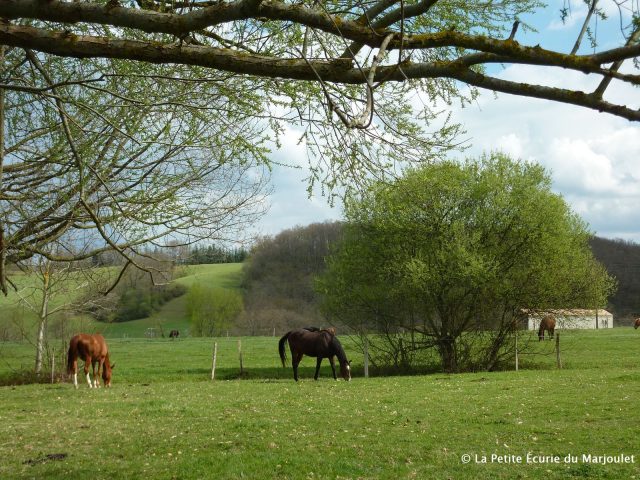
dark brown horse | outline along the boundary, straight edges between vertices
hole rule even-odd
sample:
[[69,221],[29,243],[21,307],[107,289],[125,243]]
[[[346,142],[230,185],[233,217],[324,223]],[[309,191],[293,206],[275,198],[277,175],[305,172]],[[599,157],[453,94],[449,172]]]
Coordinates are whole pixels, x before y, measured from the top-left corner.
[[553,339],[554,335],[554,331],[556,326],[556,321],[554,317],[550,315],[548,315],[541,319],[539,330],[538,333],[539,341],[544,340],[544,335],[545,329],[549,334],[549,339]]
[[171,330],[169,336],[171,339],[180,337],[179,336],[179,331],[174,329],[175,330]]
[[636,318],[638,319],[635,319],[634,325],[634,329],[638,329],[640,326],[640,318]]
[[[99,378],[101,370],[105,387],[110,387],[112,371],[115,365],[110,364],[108,348],[105,340],[103,336],[98,334],[92,335],[82,333],[74,336],[71,340],[68,352],[68,374],[73,373],[74,388],[78,388],[77,377],[77,367],[78,359],[84,360],[84,370],[89,388],[95,387],[99,388]],[[92,364],[93,385],[89,375],[89,365]],[[96,373],[96,364],[98,367]]]
[[334,379],[337,379],[334,357],[337,357],[340,364],[340,374],[347,381],[351,381],[350,363],[347,358],[343,348],[341,344],[335,335],[335,329],[331,328],[327,329],[319,330],[313,327],[302,329],[298,329],[287,332],[279,341],[279,354],[284,368],[286,359],[285,344],[288,341],[291,350],[294,379],[298,382],[298,366],[303,356],[306,355],[317,358],[316,369],[314,379],[318,379],[321,363],[323,358],[328,358],[333,372]]

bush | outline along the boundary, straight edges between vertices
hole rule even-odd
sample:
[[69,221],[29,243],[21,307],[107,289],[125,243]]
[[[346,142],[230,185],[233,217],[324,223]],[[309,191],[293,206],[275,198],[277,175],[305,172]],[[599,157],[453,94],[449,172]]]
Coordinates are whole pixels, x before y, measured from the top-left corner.
[[194,284],[189,290],[187,297],[187,305],[188,313],[192,326],[192,335],[197,336],[218,336],[233,325],[236,319],[243,310],[243,304],[241,295],[236,291],[201,285],[203,284]]

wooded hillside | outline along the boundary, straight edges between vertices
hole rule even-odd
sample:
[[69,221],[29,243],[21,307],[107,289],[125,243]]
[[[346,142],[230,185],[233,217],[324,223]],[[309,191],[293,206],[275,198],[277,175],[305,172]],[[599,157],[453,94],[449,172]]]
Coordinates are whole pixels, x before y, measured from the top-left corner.
[[325,269],[325,258],[328,254],[332,244],[338,241],[342,234],[342,224],[338,222],[332,223],[318,223],[283,231],[276,236],[262,239],[253,249],[244,267],[245,308],[246,314],[243,327],[250,334],[269,333],[274,327],[279,330],[307,325],[322,325],[324,321],[317,311],[317,298],[313,288],[314,278]]
[[[276,236],[262,239],[254,248],[244,267],[244,280],[246,313],[241,328],[248,333],[257,334],[269,333],[275,326],[278,330],[305,325],[322,325],[327,322],[318,312],[316,295],[313,288],[315,277],[324,271],[325,259],[334,243],[342,237],[342,222],[313,224],[284,231]],[[618,281],[617,291],[609,300],[606,308],[613,313],[616,326],[631,325],[632,320],[640,315],[640,245],[632,242],[593,237],[590,243],[594,255]]]
[[614,316],[615,326],[631,325],[634,318],[640,317],[640,244],[619,239],[613,240],[597,237],[592,237],[590,244],[595,257],[606,266],[608,272],[618,280],[618,287],[615,293],[609,300],[608,309]]

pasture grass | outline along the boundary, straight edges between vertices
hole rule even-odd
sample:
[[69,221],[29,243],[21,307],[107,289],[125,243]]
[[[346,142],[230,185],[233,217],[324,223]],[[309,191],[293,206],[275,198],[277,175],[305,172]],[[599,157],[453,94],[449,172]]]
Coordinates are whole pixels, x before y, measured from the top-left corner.
[[[610,330],[561,332],[564,369],[556,369],[551,342],[533,343],[534,351],[520,362],[524,370],[489,373],[356,378],[351,382],[334,381],[326,364],[317,383],[312,379],[315,361],[305,357],[299,384],[292,380],[291,368],[282,369],[277,353],[277,337],[241,338],[245,375],[239,377],[238,338],[218,338],[218,365],[215,382],[210,380],[213,339],[111,339],[112,361],[116,361],[112,389],[90,389],[84,384],[76,391],[69,383],[0,387],[0,478],[126,478],[130,479],[271,478],[293,479],[338,478],[388,479],[405,478],[501,479],[524,478],[640,478],[639,408],[640,382],[639,357],[640,337],[631,327]],[[0,376],[30,350],[25,344],[1,344]],[[604,465],[583,460],[582,455],[634,455],[634,463]],[[362,360],[347,337],[342,339],[356,373],[362,372]],[[560,463],[527,463],[526,456],[559,456]],[[490,455],[500,455],[513,463],[500,463]],[[567,455],[574,455],[576,463],[563,463]],[[472,455],[470,464],[460,461],[464,454]]]

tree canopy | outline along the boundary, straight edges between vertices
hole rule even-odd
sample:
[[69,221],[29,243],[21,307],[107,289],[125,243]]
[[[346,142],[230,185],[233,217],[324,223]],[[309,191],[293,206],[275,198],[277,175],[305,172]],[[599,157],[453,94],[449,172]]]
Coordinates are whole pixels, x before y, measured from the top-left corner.
[[[282,134],[294,130],[308,151],[309,188],[319,184],[323,193],[332,196],[375,180],[392,178],[405,167],[441,159],[460,145],[462,128],[450,118],[450,104],[472,102],[481,89],[563,102],[638,121],[638,109],[608,100],[609,84],[640,85],[640,76],[620,67],[625,60],[636,60],[640,51],[637,2],[618,2],[620,14],[607,20],[601,1],[588,0],[589,13],[571,51],[554,51],[525,43],[523,35],[530,27],[520,19],[543,12],[544,5],[537,0],[460,2],[453,0],[344,0],[301,2],[274,0],[199,1],[137,0],[3,0],[0,4],[0,290],[7,292],[6,264],[26,262],[38,254],[54,260],[79,260],[107,250],[118,252],[127,265],[143,266],[136,259],[145,246],[216,241],[243,231],[264,209],[265,171],[274,163],[268,150],[278,146]],[[498,76],[497,64],[525,64],[550,72],[562,67],[598,79],[592,92],[507,80]],[[619,45],[597,46],[597,36],[591,35],[593,50],[579,48],[594,21],[618,22],[621,32]]]
[[[408,363],[423,350],[437,349],[446,372],[467,368],[494,368],[501,358],[506,340],[512,333],[521,309],[584,308],[602,308],[612,290],[613,282],[601,265],[595,261],[588,246],[589,232],[586,226],[550,188],[550,178],[540,166],[514,161],[500,153],[463,163],[443,162],[411,171],[392,185],[380,183],[349,202],[346,208],[345,240],[331,258],[319,286],[324,298],[324,309],[335,321],[347,323],[361,333],[374,331],[386,334],[377,337],[379,351],[384,351],[397,364]],[[479,345],[469,346],[478,336],[464,333],[481,332],[485,337]]]
[[[517,0],[466,2],[443,0],[385,0],[290,2],[279,0],[196,1],[137,0],[129,1],[107,0],[77,2],[30,0],[5,0],[0,5],[0,16],[8,20],[0,25],[0,44],[77,58],[97,57],[127,59],[155,63],[194,65],[257,77],[312,81],[320,85],[329,110],[336,112],[346,124],[363,127],[374,113],[370,103],[359,115],[352,115],[343,105],[349,99],[344,91],[339,97],[334,94],[334,84],[364,84],[370,94],[382,84],[418,81],[421,90],[446,97],[455,93],[454,80],[485,89],[570,103],[636,120],[640,119],[638,110],[607,102],[602,96],[612,79],[637,85],[639,76],[620,73],[620,62],[637,57],[640,50],[637,2],[616,2],[620,11],[618,19],[627,41],[600,51],[577,55],[579,47],[591,23],[607,19],[600,1],[588,0],[589,13],[571,51],[561,52],[518,43],[518,28],[528,28],[519,18],[541,11],[546,6],[538,0]],[[484,71],[484,67],[497,63],[529,64],[544,68],[560,67],[599,77],[603,80],[592,93],[503,80]],[[279,85],[279,93],[285,94],[284,85]],[[390,88],[380,88],[386,94]]]

